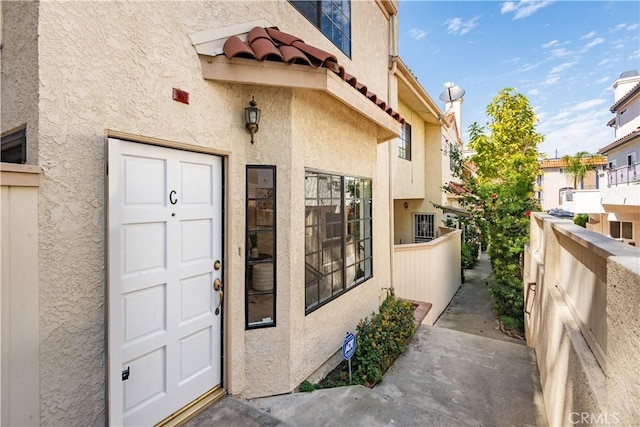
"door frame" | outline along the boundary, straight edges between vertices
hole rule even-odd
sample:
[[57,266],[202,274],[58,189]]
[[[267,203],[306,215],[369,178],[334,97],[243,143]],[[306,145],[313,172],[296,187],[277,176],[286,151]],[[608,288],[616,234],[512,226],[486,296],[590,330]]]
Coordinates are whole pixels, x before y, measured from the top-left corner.
[[[231,155],[229,151],[194,145],[138,135],[107,129],[104,138],[104,236],[105,244],[104,248],[105,280],[104,306],[105,366],[105,415],[107,425],[112,425],[111,414],[110,389],[111,385],[110,376],[110,348],[109,337],[110,329],[109,320],[110,302],[109,251],[110,247],[109,232],[109,139],[117,139],[135,143],[151,145],[165,148],[218,156],[222,161],[222,228],[221,232],[222,246],[222,277],[223,283],[229,283],[228,275],[230,270],[226,265],[226,261],[230,259],[228,243],[229,217],[228,207],[229,193],[229,180],[228,167]],[[158,423],[163,426],[177,425],[188,420],[212,403],[222,398],[226,393],[227,375],[229,370],[225,363],[230,359],[226,353],[228,332],[227,328],[228,298],[224,298],[221,307],[222,313],[220,333],[220,341],[221,349],[220,353],[221,381],[220,386],[213,388],[178,411]]]

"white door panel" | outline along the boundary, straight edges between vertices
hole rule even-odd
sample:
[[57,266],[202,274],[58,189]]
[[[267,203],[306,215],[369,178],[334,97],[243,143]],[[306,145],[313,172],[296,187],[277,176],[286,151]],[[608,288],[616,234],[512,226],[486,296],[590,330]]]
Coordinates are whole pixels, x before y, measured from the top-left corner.
[[[220,301],[212,286],[215,279],[222,279],[221,272],[213,269],[214,262],[221,259],[222,213],[222,159],[215,156],[111,139],[109,143],[109,320],[109,422],[114,425],[153,425],[221,383],[221,314],[213,311]],[[128,378],[123,380],[123,371],[128,371]]]

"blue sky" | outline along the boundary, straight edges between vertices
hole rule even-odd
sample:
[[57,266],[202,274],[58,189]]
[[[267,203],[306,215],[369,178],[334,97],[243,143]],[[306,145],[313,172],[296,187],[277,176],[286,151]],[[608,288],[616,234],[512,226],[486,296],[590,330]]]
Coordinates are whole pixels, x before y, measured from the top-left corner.
[[612,84],[623,71],[640,70],[640,1],[434,1],[400,0],[399,35],[400,57],[443,111],[445,105],[437,98],[444,90],[444,83],[451,81],[466,91],[462,108],[463,140],[468,144],[467,127],[474,122],[486,123],[486,107],[501,89],[511,86],[527,97],[539,120],[537,131],[545,135],[545,142],[538,148],[551,157],[585,151],[594,153],[615,139],[613,129],[605,125],[614,116],[608,109],[614,102]]

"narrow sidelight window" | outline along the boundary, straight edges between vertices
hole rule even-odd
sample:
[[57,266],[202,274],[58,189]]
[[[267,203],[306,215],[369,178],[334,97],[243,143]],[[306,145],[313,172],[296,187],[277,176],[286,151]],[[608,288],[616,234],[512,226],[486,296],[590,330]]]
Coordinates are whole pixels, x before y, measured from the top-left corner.
[[276,326],[276,183],[275,166],[247,166],[246,189],[247,198],[246,203],[246,234],[245,275],[246,329]]
[[398,141],[398,156],[403,159],[411,161],[411,124],[405,123],[402,127],[400,137]]

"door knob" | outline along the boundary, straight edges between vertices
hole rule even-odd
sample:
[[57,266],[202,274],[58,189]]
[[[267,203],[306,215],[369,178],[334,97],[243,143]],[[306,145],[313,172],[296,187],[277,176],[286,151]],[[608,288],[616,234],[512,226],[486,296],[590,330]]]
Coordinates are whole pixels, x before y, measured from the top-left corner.
[[215,309],[215,315],[219,315],[221,306],[223,301],[223,286],[222,281],[218,278],[217,277],[214,281],[213,286],[213,290],[217,292],[218,292],[219,297],[219,301],[217,306]]

